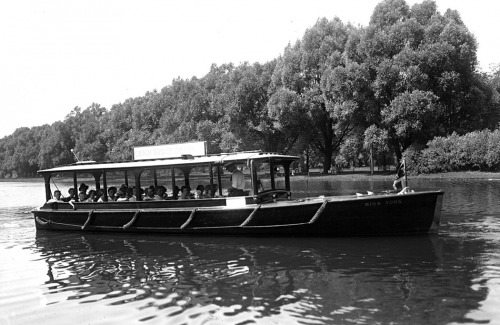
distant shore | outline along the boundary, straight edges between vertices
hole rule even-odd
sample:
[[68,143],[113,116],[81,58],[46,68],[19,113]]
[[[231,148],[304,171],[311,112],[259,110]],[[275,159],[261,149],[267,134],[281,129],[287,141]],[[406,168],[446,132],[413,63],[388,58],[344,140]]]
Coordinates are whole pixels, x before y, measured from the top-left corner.
[[[318,180],[385,180],[393,180],[395,176],[395,171],[375,171],[373,177],[366,168],[360,168],[353,171],[343,171],[337,174],[324,174],[316,169],[312,169],[310,173],[307,174],[303,173],[291,176],[292,179],[308,178]],[[500,172],[463,171],[465,172],[454,172],[430,174],[412,175],[407,177],[411,179],[426,179],[433,180],[431,179],[466,180],[472,179],[483,180],[500,180]],[[0,182],[43,182],[43,177],[37,177],[35,178],[18,178],[0,179]],[[83,178],[78,177],[79,181],[92,181],[92,178],[82,177]],[[192,175],[199,179],[201,175]],[[72,179],[68,178],[68,182]]]

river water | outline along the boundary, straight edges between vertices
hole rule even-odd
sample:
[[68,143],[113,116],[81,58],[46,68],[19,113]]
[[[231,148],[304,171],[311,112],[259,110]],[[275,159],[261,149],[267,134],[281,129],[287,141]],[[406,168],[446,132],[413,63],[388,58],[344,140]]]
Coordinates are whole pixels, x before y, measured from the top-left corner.
[[[445,192],[442,221],[439,235],[425,236],[323,238],[251,238],[189,237],[53,232],[36,232],[30,210],[44,201],[43,182],[0,182],[0,324],[250,324],[500,324],[500,180],[410,180],[411,187],[442,188]],[[392,185],[386,181],[312,180],[293,180],[294,197],[336,194],[389,189]]]

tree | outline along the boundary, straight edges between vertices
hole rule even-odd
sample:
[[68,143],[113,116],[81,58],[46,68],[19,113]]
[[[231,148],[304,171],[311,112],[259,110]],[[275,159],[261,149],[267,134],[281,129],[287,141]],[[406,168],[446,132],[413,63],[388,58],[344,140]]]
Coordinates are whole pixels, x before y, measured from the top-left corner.
[[[307,30],[301,41],[297,41],[293,46],[289,45],[285,50],[283,56],[279,58],[273,77],[273,87],[277,92],[280,88],[296,94],[307,110],[307,114],[303,114],[301,119],[308,127],[303,131],[312,135],[314,145],[324,156],[323,168],[325,173],[330,169],[333,153],[353,130],[357,122],[356,117],[360,115],[363,104],[358,92],[361,83],[357,82],[358,75],[362,70],[359,65],[351,64],[344,53],[347,49],[346,45],[351,34],[357,34],[357,29],[350,25],[344,25],[337,17],[330,21],[321,18],[312,28]],[[347,82],[347,89],[342,87],[343,82]],[[338,81],[336,77],[342,77],[344,81]],[[297,105],[295,109],[300,109]]]
[[[472,129],[484,127],[485,120],[481,116],[487,111],[492,98],[491,92],[476,71],[477,64],[476,51],[477,45],[474,37],[463,23],[456,11],[448,10],[443,16],[438,13],[434,1],[425,1],[410,8],[404,0],[385,0],[378,4],[373,13],[368,27],[357,45],[350,52],[361,58],[368,66],[375,106],[375,118],[371,121],[376,127],[386,130],[396,154],[399,160],[403,151],[414,142],[424,144],[431,136],[448,134],[454,131],[465,132]],[[406,110],[401,106],[406,104],[410,105]]]

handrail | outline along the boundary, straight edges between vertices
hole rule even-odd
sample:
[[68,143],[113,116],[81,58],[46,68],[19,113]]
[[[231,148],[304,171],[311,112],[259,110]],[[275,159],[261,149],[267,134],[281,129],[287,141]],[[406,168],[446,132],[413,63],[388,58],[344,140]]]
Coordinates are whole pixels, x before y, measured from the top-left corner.
[[313,224],[319,217],[322,213],[326,206],[326,205],[329,201],[327,200],[326,199],[320,207],[315,214],[308,223],[309,224]]
[[88,226],[90,223],[94,213],[94,210],[91,210],[88,215],[87,221],[84,224],[81,228],[83,230],[85,230]]
[[193,209],[188,219],[187,220],[180,228],[182,230],[187,227],[190,222],[191,222],[194,217],[195,213],[198,209],[196,208],[194,209]]
[[40,217],[36,216],[35,218],[36,222],[37,222],[41,225],[51,225],[49,224],[53,222],[51,220],[47,220],[47,221]]
[[249,216],[240,226],[241,227],[246,227],[246,226],[252,219],[255,215],[258,209],[260,209],[261,205],[258,205],[258,206],[254,208],[254,209]]
[[121,228],[126,229],[127,229],[135,223],[138,218],[139,214],[144,210],[137,210],[134,215],[132,219],[126,224]]

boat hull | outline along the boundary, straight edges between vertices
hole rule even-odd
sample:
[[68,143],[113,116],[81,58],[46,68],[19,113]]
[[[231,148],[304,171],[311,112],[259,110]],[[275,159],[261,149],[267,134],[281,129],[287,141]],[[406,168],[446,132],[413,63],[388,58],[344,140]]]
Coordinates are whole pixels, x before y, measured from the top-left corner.
[[97,232],[159,233],[183,235],[282,236],[320,236],[324,237],[360,235],[389,235],[418,234],[437,232],[439,224],[444,191],[424,191],[402,195],[386,194],[359,197],[353,196],[314,198],[282,201],[255,205],[250,198],[207,200],[138,202],[76,203],[72,206],[66,203],[47,204],[33,212],[37,230],[59,230]]

